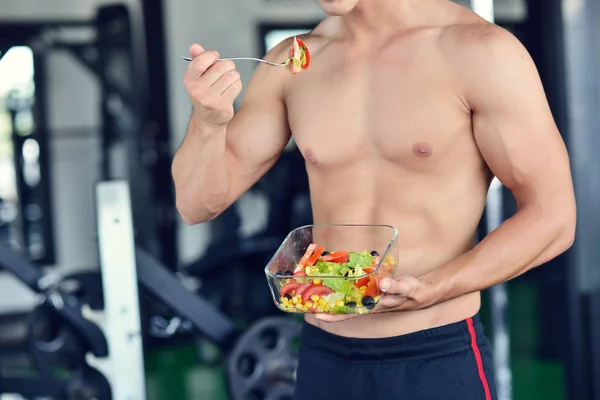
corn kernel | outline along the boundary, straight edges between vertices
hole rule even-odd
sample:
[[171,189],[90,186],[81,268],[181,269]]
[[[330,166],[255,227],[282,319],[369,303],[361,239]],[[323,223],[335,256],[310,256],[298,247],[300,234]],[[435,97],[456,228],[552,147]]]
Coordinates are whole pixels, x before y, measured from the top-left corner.
[[311,267],[306,267],[305,272],[308,276],[309,275],[311,271]]
[[316,303],[317,302],[319,301],[320,297],[317,295],[312,295],[311,298],[312,301]]
[[296,307],[297,309],[301,309],[304,307],[300,304],[296,304],[295,308]]
[[303,305],[308,308],[312,307],[313,304],[309,301],[308,301]]
[[344,302],[342,300],[338,300],[335,305],[338,307],[342,307],[344,306]]
[[292,301],[294,305],[295,304],[298,304],[298,297],[294,297]]
[[321,280],[320,279],[316,279],[315,278],[314,283],[318,285],[319,284],[321,284]]

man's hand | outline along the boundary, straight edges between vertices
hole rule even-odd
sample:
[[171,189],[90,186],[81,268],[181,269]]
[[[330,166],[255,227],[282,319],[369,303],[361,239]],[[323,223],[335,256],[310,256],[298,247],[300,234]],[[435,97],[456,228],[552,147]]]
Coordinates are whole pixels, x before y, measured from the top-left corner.
[[242,90],[242,85],[239,74],[234,63],[230,61],[218,61],[219,55],[217,51],[206,51],[199,45],[195,44],[190,47],[190,55],[192,59],[184,76],[184,83],[194,107],[194,111],[203,123],[217,127],[227,125],[232,119],[234,115],[233,103]]
[[[429,281],[410,276],[407,276],[394,279],[389,278],[385,278],[380,281],[379,287],[384,294],[380,302],[371,313],[379,313],[397,311],[411,311],[421,309],[428,307],[436,302],[438,296],[439,290]],[[317,314],[316,318],[322,321],[331,323],[342,321],[360,316],[362,314],[335,315],[326,314]]]

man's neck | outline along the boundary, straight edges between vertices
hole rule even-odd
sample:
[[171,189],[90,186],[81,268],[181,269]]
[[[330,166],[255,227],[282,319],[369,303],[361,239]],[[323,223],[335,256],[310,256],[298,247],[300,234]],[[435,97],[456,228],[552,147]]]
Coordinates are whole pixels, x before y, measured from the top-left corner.
[[347,34],[354,40],[360,42],[384,39],[402,30],[408,29],[425,24],[431,20],[433,16],[437,14],[435,7],[444,2],[445,4],[446,0],[362,0],[353,11],[341,18]]

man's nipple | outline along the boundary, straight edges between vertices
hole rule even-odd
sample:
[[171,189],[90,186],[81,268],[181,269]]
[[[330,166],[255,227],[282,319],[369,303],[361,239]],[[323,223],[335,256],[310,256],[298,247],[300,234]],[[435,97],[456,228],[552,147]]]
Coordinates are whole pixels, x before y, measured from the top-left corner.
[[413,146],[413,154],[414,154],[419,157],[427,157],[431,155],[433,151],[432,147],[429,145],[425,143],[415,143]]
[[317,159],[312,149],[309,148],[308,147],[304,153],[304,156],[307,161],[312,164],[316,164],[317,163]]

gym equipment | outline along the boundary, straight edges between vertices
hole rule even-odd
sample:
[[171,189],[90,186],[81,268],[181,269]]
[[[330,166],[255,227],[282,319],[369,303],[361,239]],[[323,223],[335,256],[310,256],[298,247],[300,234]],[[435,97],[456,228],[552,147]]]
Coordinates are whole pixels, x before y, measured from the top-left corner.
[[281,317],[273,317],[261,320],[248,329],[235,345],[230,354],[227,364],[228,380],[230,391],[234,399],[243,399],[252,398],[268,400],[293,400],[293,393],[296,369],[298,361],[297,354],[294,344],[299,338],[301,323],[297,320]]
[[[96,397],[111,400],[107,395],[108,383],[99,372],[85,363],[86,352],[100,358],[108,356],[108,346],[103,334],[99,327],[84,317],[82,313],[82,305],[76,297],[70,294],[60,286],[60,282],[49,275],[45,275],[34,265],[21,256],[15,254],[7,245],[0,243],[0,264],[35,292],[39,294],[40,302],[32,314],[32,321],[24,344],[32,360],[35,377],[12,377],[2,376],[0,383],[0,393],[18,393],[28,397],[51,396],[58,399],[92,399]],[[56,377],[56,369],[68,370],[67,377]],[[72,397],[86,392],[92,397]]]
[[[96,16],[83,20],[43,20],[0,24],[0,51],[11,40],[17,43],[27,43],[33,51],[35,62],[43,66],[45,55],[56,50],[65,50],[97,79],[100,89],[100,113],[102,123],[98,130],[101,137],[102,150],[100,166],[100,179],[109,179],[115,176],[130,177],[138,242],[168,265],[176,266],[176,216],[172,207],[174,201],[170,171],[171,156],[164,61],[164,48],[162,2],[134,0],[97,7]],[[44,73],[36,74],[36,97],[35,130],[31,132],[18,132],[16,122],[13,138],[20,207],[28,212],[22,212],[22,231],[18,236],[18,248],[27,251],[30,258],[44,264],[53,264],[51,206],[49,202],[49,169],[47,163],[47,140],[52,136],[45,121],[43,83]],[[14,121],[18,113],[30,113],[34,104],[33,99],[15,97],[6,102]],[[39,158],[34,165],[23,157],[23,148],[33,141],[39,146]],[[40,178],[36,184],[30,185],[26,175],[33,175],[27,169],[35,166]],[[74,131],[81,137],[88,128],[79,128]]]
[[557,102],[564,103],[557,107],[567,117],[560,129],[567,134],[566,142],[572,157],[572,172],[578,206],[577,237],[568,258],[565,276],[568,307],[567,314],[569,319],[567,336],[568,346],[565,357],[568,361],[568,399],[600,400],[600,317],[600,248],[599,244],[600,230],[600,192],[598,188],[600,169],[600,160],[597,155],[600,144],[598,129],[600,125],[599,100],[600,83],[597,77],[597,67],[600,61],[598,42],[600,35],[597,22],[600,15],[598,2],[583,0],[575,7],[566,9],[561,1],[544,1],[541,7],[546,14],[538,16],[543,22],[550,20],[556,24],[551,27],[546,24],[543,34],[553,51],[550,61],[553,75],[549,80],[556,82]]
[[[54,260],[54,244],[52,240],[53,227],[50,188],[51,172],[48,166],[48,136],[43,127],[45,123],[43,113],[36,112],[44,103],[42,79],[37,72],[33,78],[35,90],[32,94],[19,91],[12,91],[7,97],[5,105],[10,116],[11,134],[16,190],[20,212],[15,213],[13,220],[9,224],[12,229],[11,240],[18,247],[22,248],[27,252],[31,259],[40,264],[52,264]],[[34,113],[36,117],[35,128],[19,122],[26,116],[33,118]],[[19,38],[12,38],[17,43],[22,43]],[[1,28],[0,36],[5,36]],[[39,60],[33,62],[39,65]]]
[[[60,285],[70,287],[74,294],[83,288],[72,284],[76,277],[70,277],[65,280],[45,275],[23,257],[16,254],[7,246],[0,244],[0,264],[47,300],[47,307],[36,311],[30,331],[43,332],[34,337],[59,337],[60,346],[46,346],[34,356],[43,377],[38,379],[1,376],[0,381],[0,393],[17,393],[27,396],[52,396],[60,400],[84,400],[145,399],[143,356],[141,350],[141,334],[147,327],[140,329],[139,320],[140,310],[135,281],[156,300],[168,307],[177,316],[169,320],[155,316],[151,320],[155,336],[168,336],[180,331],[201,335],[209,339],[227,354],[228,380],[232,400],[244,400],[250,396],[260,399],[287,400],[293,392],[297,359],[294,350],[302,325],[299,320],[287,317],[272,318],[259,321],[244,333],[234,323],[204,299],[189,291],[178,277],[146,251],[134,246],[129,186],[125,180],[99,182],[96,187],[98,226],[98,241],[102,264],[102,287],[105,309],[99,313],[86,306],[73,294],[66,292]],[[48,373],[49,369],[63,366],[66,360],[76,360],[68,365],[71,372],[70,379],[62,380]],[[258,344],[264,348],[264,352],[259,351]],[[59,334],[47,334],[57,330]],[[88,287],[96,286],[88,282]]]
[[88,362],[106,375],[111,383],[112,394],[115,399],[142,400],[146,399],[143,350],[142,345],[135,250],[131,207],[125,207],[129,202],[129,187],[101,182],[96,185],[96,201],[103,206],[97,208],[97,223],[104,303],[104,309],[100,317],[96,321],[103,329],[110,351],[110,357],[101,359],[89,357]]

